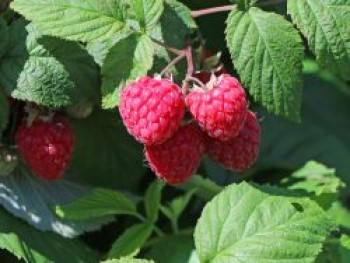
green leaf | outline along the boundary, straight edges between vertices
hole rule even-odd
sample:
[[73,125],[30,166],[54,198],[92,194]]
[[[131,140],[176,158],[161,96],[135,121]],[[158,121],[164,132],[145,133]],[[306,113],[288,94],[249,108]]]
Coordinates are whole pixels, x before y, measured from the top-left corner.
[[207,178],[203,178],[203,177],[199,175],[195,175],[191,177],[191,178],[187,183],[183,185],[183,188],[190,190],[191,189],[196,189],[196,195],[197,195],[205,200],[210,201],[212,198],[223,190],[223,188],[218,185],[214,182]]
[[349,32],[350,24],[350,1],[346,0],[321,0],[317,1],[309,0],[292,0],[288,2],[288,12],[291,16],[293,21],[307,39],[310,48],[316,56],[317,59],[322,66],[327,67],[332,70],[346,80],[350,80],[350,36]]
[[0,209],[0,248],[5,249],[15,255],[18,259],[22,259],[26,262],[31,263],[35,262],[36,263],[66,263],[68,258],[70,263],[79,263],[83,262],[90,263],[98,263],[97,255],[82,243],[80,241],[72,239],[66,239],[58,235],[51,233],[39,231],[31,227],[22,221],[13,217],[2,209]]
[[288,187],[288,189],[293,190],[304,193],[319,204],[323,209],[329,209],[332,205],[338,198],[339,192],[344,186],[344,183],[336,176],[335,169],[331,169],[324,165],[320,163],[313,161],[309,161],[305,166],[291,174],[291,176],[283,180],[282,181],[282,186]]
[[152,66],[153,62],[154,49],[152,41],[148,36],[132,34],[126,38],[119,41],[110,50],[104,61],[102,68],[103,81],[102,90],[103,99],[102,104],[104,108],[113,108],[119,104],[119,94],[128,81],[132,81],[141,76],[145,75]]
[[95,91],[98,84],[98,71],[92,59],[86,51],[77,43],[41,36],[32,24],[26,26],[27,22],[21,19],[11,24],[9,31],[9,35],[10,39],[7,45],[7,50],[2,59],[0,65],[0,82],[4,87],[8,94],[17,99],[30,101],[42,105],[50,107],[59,107],[66,106],[72,103],[77,103],[83,99],[96,101],[100,93]]
[[[192,34],[197,28],[196,21],[192,18],[190,9],[180,2],[175,0],[163,0],[164,10],[158,25],[152,30],[151,35],[153,38],[163,43],[166,43],[171,46],[180,49],[184,49],[186,38]],[[164,67],[166,67],[172,58],[167,50],[160,45],[154,44],[155,50],[155,58],[153,67],[151,71],[152,74],[161,72]],[[185,77],[179,73],[186,72],[187,66],[186,62],[180,62],[177,66],[172,68],[171,71],[173,74],[178,75],[176,79],[180,81]]]
[[262,113],[265,117],[262,123],[262,142],[257,167],[277,167],[295,169],[305,164],[308,160],[313,159],[323,163],[328,166],[337,168],[337,174],[346,184],[350,184],[350,177],[348,176],[350,155],[350,134],[343,131],[350,128],[350,121],[349,117],[350,113],[350,97],[345,96],[329,83],[320,80],[314,77],[307,77],[305,83],[305,92],[303,106],[303,120],[301,124],[296,125],[280,118],[275,118]]
[[70,40],[89,42],[111,38],[115,35],[120,33],[125,30],[129,30],[125,20],[126,8],[125,1],[115,0],[102,0],[98,1],[92,0],[57,0],[53,1],[39,0],[16,0],[10,5],[13,9],[35,23],[43,34],[53,36],[64,38]]
[[340,239],[340,242],[342,246],[348,249],[350,249],[350,236],[343,234]]
[[227,42],[235,66],[241,78],[243,83],[255,100],[260,102],[272,113],[283,116],[295,121],[300,121],[301,101],[301,84],[302,60],[304,55],[302,42],[298,33],[294,28],[292,24],[285,20],[279,15],[272,13],[265,12],[257,8],[253,7],[246,12],[235,10],[231,12],[227,21]]
[[193,196],[196,192],[197,191],[196,189],[192,189],[185,194],[176,198],[173,199],[170,203],[168,207],[162,207],[162,211],[166,213],[163,213],[170,219],[178,220],[178,219],[188,205],[188,204]]
[[112,112],[97,110],[86,119],[72,120],[74,131],[76,136],[75,149],[70,169],[69,177],[77,180],[84,180],[96,187],[125,189],[134,190],[138,187],[138,182],[142,179],[141,175],[146,169],[143,164],[143,157],[142,148],[127,132],[117,112]]
[[0,106],[1,104],[0,113],[0,139],[2,131],[6,128],[8,122],[9,112],[9,106],[8,99],[6,95],[1,86],[0,87]]
[[101,263],[154,263],[154,261],[151,261],[143,259],[138,259],[125,257],[125,258],[116,259],[104,261]]
[[292,189],[301,190],[305,190],[310,193],[314,193],[317,197],[323,194],[337,194],[343,185],[342,181],[338,178],[337,178],[335,173],[335,169],[331,169],[324,165],[314,161],[309,161],[306,165],[292,174],[290,178],[294,178],[298,180],[302,180],[295,183],[288,188]]
[[131,200],[124,195],[118,192],[105,189],[94,189],[91,193],[73,202],[63,206],[56,207],[56,214],[63,218],[74,220],[83,220],[100,217],[108,215],[128,214],[132,215],[136,213],[136,204]]
[[134,252],[135,250],[140,249],[150,236],[153,230],[153,224],[147,223],[141,223],[143,224],[138,224],[131,227],[126,230],[113,244],[111,249],[108,254],[108,258],[111,259],[116,258],[116,259],[121,257],[126,256]]
[[159,180],[155,180],[149,187],[146,192],[144,199],[144,203],[147,217],[150,222],[156,222],[158,218],[158,214],[160,207],[162,191],[165,185],[164,181]]
[[228,187],[211,201],[204,209],[195,230],[195,242],[198,254],[201,262],[228,262],[232,263],[237,262],[254,263],[278,261],[291,262],[313,262],[320,251],[322,244],[329,232],[334,226],[319,206],[311,200],[269,195],[244,182],[238,185],[232,185]]
[[192,236],[176,235],[170,235],[162,238],[156,243],[146,255],[146,258],[152,259],[158,263],[189,263],[189,260],[194,249],[194,244]]
[[350,229],[350,210],[344,206],[343,205],[341,202],[337,201],[338,202],[334,202],[332,206],[327,212],[330,217],[339,225]]
[[64,219],[57,218],[52,210],[52,208],[58,205],[63,205],[72,202],[77,199],[90,193],[90,188],[81,186],[77,184],[64,180],[50,182],[40,179],[29,173],[24,167],[20,166],[12,174],[5,178],[0,178],[0,204],[8,211],[17,217],[21,218],[37,229],[44,231],[52,231],[66,237],[73,238],[87,231],[93,231],[98,229],[104,224],[108,223],[113,220],[113,217],[107,216],[96,219],[77,222]]
[[132,5],[132,7],[136,16],[136,18],[139,22],[142,28],[146,30],[147,31],[153,28],[158,22],[162,14],[164,9],[163,2],[162,0],[133,0]]

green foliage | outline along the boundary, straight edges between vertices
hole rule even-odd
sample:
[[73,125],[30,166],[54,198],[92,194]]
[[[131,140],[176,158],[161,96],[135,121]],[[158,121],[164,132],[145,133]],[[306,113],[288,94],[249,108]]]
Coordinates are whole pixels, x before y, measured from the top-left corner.
[[262,103],[269,111],[296,121],[300,120],[301,102],[301,79],[303,52],[303,48],[299,34],[293,27],[293,25],[286,21],[279,15],[265,12],[257,8],[253,7],[246,12],[235,10],[230,14],[227,23],[227,43],[233,59],[234,64],[244,84],[254,98],[256,100]]
[[184,188],[189,190],[194,189],[196,190],[195,194],[207,201],[209,201],[216,195],[221,192],[222,188],[222,187],[219,186],[214,182],[209,179],[201,177],[200,175],[194,175],[184,186]]
[[350,36],[349,32],[350,24],[350,2],[347,0],[321,0],[317,1],[309,0],[292,0],[288,2],[288,12],[291,16],[294,22],[307,39],[309,46],[315,55],[319,63],[323,66],[331,69],[345,79],[350,81]]
[[314,200],[321,206],[326,209],[330,208],[332,205],[338,198],[339,191],[344,187],[344,183],[336,176],[335,169],[328,168],[324,165],[314,161],[309,161],[305,166],[291,174],[291,176],[286,179],[282,181],[284,185],[288,187],[288,189],[304,192],[308,195]]
[[119,94],[127,82],[136,80],[136,78],[146,74],[148,70],[152,68],[154,51],[151,39],[145,35],[141,35],[131,34],[126,38],[119,41],[110,49],[104,61],[102,68],[103,83],[102,84],[102,94],[103,98],[102,105],[105,108],[114,108],[119,102]]
[[164,181],[156,180],[150,186],[147,190],[144,199],[144,203],[147,217],[150,222],[156,222],[157,220],[161,202],[161,194],[165,185]]
[[198,254],[201,262],[263,262],[282,259],[287,262],[313,262],[320,250],[324,240],[333,226],[319,206],[310,200],[276,196],[272,196],[257,189],[246,183],[229,186],[211,201],[204,209],[195,230],[195,241]]
[[104,189],[93,189],[91,193],[73,202],[63,206],[56,207],[56,214],[63,218],[74,220],[83,220],[100,217],[108,215],[128,214],[133,215],[136,213],[136,207],[135,203],[124,195],[118,192]]
[[23,15],[28,19],[34,21],[43,34],[65,38],[64,39],[88,42],[106,39],[129,29],[125,19],[126,6],[125,1],[115,0],[104,0],[100,1],[90,0],[80,0],[76,1],[66,0],[50,1],[50,5],[46,0],[16,0],[10,5],[13,9]]
[[[91,58],[86,51],[76,43],[50,38],[42,38],[41,34],[31,24],[27,26],[27,22],[21,19],[9,25],[9,40],[6,46],[6,54],[4,54],[0,62],[0,82],[4,87],[8,94],[15,98],[32,102],[49,107],[60,107],[75,103],[84,98],[91,100],[96,100],[96,96],[97,76],[97,70]],[[67,53],[73,54],[70,56],[66,56]]]
[[89,118],[80,120],[72,120],[73,125],[76,138],[74,155],[68,177],[76,179],[84,180],[95,186],[110,188],[121,188],[136,189],[140,175],[146,170],[142,163],[142,148],[127,133],[123,125],[116,112],[111,112],[96,110]]
[[331,194],[338,193],[339,189],[343,185],[340,179],[336,177],[335,173],[335,169],[329,168],[322,164],[318,163],[314,161],[309,161],[306,165],[292,174],[291,177],[299,181],[288,187],[293,190],[294,189],[299,190],[297,189],[305,190],[310,193],[312,193],[318,196],[326,193],[326,194],[330,193]]
[[138,224],[131,227],[126,230],[113,244],[111,249],[108,254],[108,258],[111,259],[115,258],[117,259],[121,257],[130,255],[135,251],[141,248],[142,246],[150,236],[153,230],[153,224],[149,223],[141,223],[143,224]]
[[348,117],[350,113],[349,105],[350,101],[350,97],[345,96],[330,84],[313,77],[307,77],[305,83],[305,89],[303,107],[303,120],[301,124],[295,125],[287,121],[267,115],[262,122],[262,145],[259,160],[260,165],[265,166],[284,167],[294,169],[298,168],[309,160],[313,159],[332,167],[336,167],[338,176],[346,183],[349,184],[348,169],[350,154],[350,133],[343,132],[350,127],[350,120]]
[[158,22],[162,14],[164,9],[163,2],[162,0],[133,0],[131,6],[134,11],[137,21],[139,21],[140,25],[143,30],[148,31],[152,29]]
[[90,263],[97,263],[97,255],[81,242],[73,239],[65,239],[58,235],[51,233],[47,233],[36,230],[20,220],[13,217],[3,210],[1,208],[0,213],[0,248],[5,249],[15,255],[18,259],[22,259],[26,262],[31,263],[35,262],[36,263],[62,263],[67,262],[67,258],[69,258],[69,262],[74,263],[79,263],[83,262]]
[[152,259],[158,263],[188,263],[194,249],[194,244],[192,236],[178,235],[170,235],[159,239],[158,241],[147,254],[146,257]]
[[86,195],[90,192],[90,188],[86,187],[64,180],[57,181],[52,183],[36,178],[23,167],[19,166],[11,175],[0,179],[0,186],[1,192],[0,199],[0,203],[3,207],[14,215],[23,219],[36,228],[43,231],[52,231],[66,237],[75,237],[87,231],[97,230],[104,224],[109,222],[114,218],[108,217],[103,217],[96,219],[77,222],[65,219],[60,219],[56,217],[52,210],[53,207],[71,202],[81,197]]
[[178,231],[178,226],[177,226],[179,218],[185,209],[188,205],[191,199],[196,192],[198,190],[194,189],[189,191],[185,194],[181,196],[175,198],[170,202],[168,206],[163,206],[162,205],[161,210],[166,217],[173,222],[173,227],[175,227],[175,231]]
[[341,202],[338,201],[333,203],[331,208],[327,211],[328,215],[337,223],[337,225],[350,229],[350,210],[345,207]]
[[[162,0],[12,0],[12,10],[2,10],[7,3],[0,3],[0,135],[0,147],[16,152],[15,135],[18,124],[26,117],[23,108],[36,108],[70,116],[76,139],[73,158],[63,180],[48,182],[34,177],[18,155],[20,165],[6,177],[0,179],[0,205],[6,209],[0,211],[0,247],[27,262],[69,262],[146,263],[150,259],[160,263],[238,262],[343,263],[350,261],[350,216],[343,181],[349,183],[350,135],[350,88],[345,81],[350,80],[350,0],[291,0],[286,2],[247,0],[188,1]],[[223,61],[226,71],[240,79],[254,100],[266,108],[267,112],[253,104],[250,108],[259,110],[262,118],[262,147],[257,165],[241,176],[204,160],[199,172],[204,176],[195,175],[185,184],[174,189],[157,179],[146,189],[150,179],[141,176],[151,172],[144,164],[142,148],[127,132],[118,113],[119,95],[127,84],[142,76],[160,73],[181,51],[186,53],[186,59],[171,67],[168,73],[177,84],[181,85],[192,64],[188,44],[192,49],[194,70],[200,70],[202,52],[208,47],[221,47],[211,52],[223,54],[222,61],[217,57],[211,60],[215,66]],[[99,255],[74,238],[92,229],[101,231],[84,239],[105,255]],[[220,10],[219,18],[198,19],[199,27],[193,17]],[[305,49],[311,51],[319,64],[309,58],[303,61]],[[199,10],[228,2],[234,5],[217,9]],[[302,123],[298,124],[272,117],[269,112]],[[224,10],[230,10],[224,38]],[[114,220],[114,215],[133,215],[120,217],[105,229],[100,227]],[[7,99],[11,97],[19,99],[10,107]],[[301,90],[303,65],[306,87]],[[295,27],[286,18],[286,5]],[[148,259],[135,259],[138,254]],[[232,57],[234,69],[228,65]],[[193,12],[186,4],[197,10]],[[243,182],[252,178],[252,183]]]

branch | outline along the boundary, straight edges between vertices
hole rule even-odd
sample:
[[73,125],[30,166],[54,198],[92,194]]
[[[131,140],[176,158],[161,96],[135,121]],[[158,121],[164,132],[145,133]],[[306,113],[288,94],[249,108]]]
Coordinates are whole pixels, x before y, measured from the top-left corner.
[[236,7],[236,5],[227,5],[225,6],[215,7],[209,8],[193,11],[191,11],[191,13],[192,17],[197,18],[205,15],[217,13],[221,12],[225,12],[234,10]]

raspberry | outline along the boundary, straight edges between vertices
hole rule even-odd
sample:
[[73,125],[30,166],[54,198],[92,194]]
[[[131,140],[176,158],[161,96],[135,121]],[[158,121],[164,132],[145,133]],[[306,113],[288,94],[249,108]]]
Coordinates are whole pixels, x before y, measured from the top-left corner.
[[44,179],[51,180],[58,179],[62,177],[68,166],[72,155],[74,140],[74,135],[70,125],[64,117],[53,117],[52,122],[45,122],[44,120],[37,118],[29,127],[24,121],[18,128],[15,139],[21,154],[33,173],[39,177]]
[[213,88],[209,89],[209,91],[205,91],[193,89],[187,97],[187,103],[190,111],[201,127],[209,136],[223,141],[231,139],[238,135],[243,125],[247,111],[247,106],[246,95],[244,90],[237,79],[223,73],[218,79],[214,79],[208,85],[213,85]]
[[189,179],[192,174],[197,170],[200,164],[202,155],[204,151],[204,146],[202,134],[194,125],[190,124],[182,127],[168,140],[161,145],[145,146],[145,155],[151,168],[160,179],[163,179],[170,184],[177,184],[182,183]]
[[206,137],[205,141],[206,149],[206,153],[215,161],[221,164],[225,167],[232,170],[237,171],[243,171],[249,168],[255,161],[257,157],[259,152],[260,140],[260,126],[255,114],[249,110],[244,125],[239,135],[233,139],[225,142],[208,137]]
[[134,136],[138,141],[147,145],[161,144],[168,139],[177,131],[185,112],[185,104],[183,96],[179,87],[171,81],[167,79],[163,79],[159,80],[148,77],[142,77],[137,81],[127,86],[123,91],[121,95],[121,102],[119,107],[120,113],[128,132]]

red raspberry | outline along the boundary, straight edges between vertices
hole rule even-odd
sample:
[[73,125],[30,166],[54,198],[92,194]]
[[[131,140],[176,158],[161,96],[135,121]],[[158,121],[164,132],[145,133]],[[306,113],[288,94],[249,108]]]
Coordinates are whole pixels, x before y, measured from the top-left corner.
[[179,87],[171,81],[167,79],[163,79],[159,80],[148,77],[142,77],[137,81],[127,86],[123,91],[121,95],[121,102],[119,108],[121,116],[128,131],[140,142],[149,145],[159,144],[167,140],[177,131],[185,112],[185,104],[183,96]]
[[177,184],[182,183],[189,179],[192,174],[197,170],[200,164],[202,155],[204,151],[204,146],[202,134],[193,124],[189,124],[183,127],[182,127],[168,140],[161,145],[145,146],[145,155],[151,168],[160,179],[163,179],[170,184]]
[[207,137],[205,141],[206,147],[206,153],[215,161],[221,164],[225,167],[232,170],[237,171],[243,171],[249,168],[255,161],[257,157],[259,152],[260,140],[260,126],[255,114],[253,112],[249,111],[247,115],[245,123],[243,128],[238,136],[231,140],[225,142],[208,137]]
[[247,111],[247,106],[246,95],[244,90],[237,79],[223,73],[215,82],[212,88],[207,91],[197,90],[195,89],[191,91],[187,98],[187,103],[190,111],[201,127],[209,136],[223,141],[231,139],[238,135],[243,125]]
[[68,166],[72,155],[74,140],[74,135],[71,127],[66,119],[62,117],[53,117],[52,122],[45,122],[44,120],[37,118],[29,127],[24,121],[18,128],[15,139],[21,154],[33,173],[39,177],[44,179],[51,180],[58,179],[62,177]]

